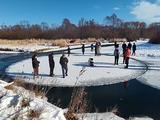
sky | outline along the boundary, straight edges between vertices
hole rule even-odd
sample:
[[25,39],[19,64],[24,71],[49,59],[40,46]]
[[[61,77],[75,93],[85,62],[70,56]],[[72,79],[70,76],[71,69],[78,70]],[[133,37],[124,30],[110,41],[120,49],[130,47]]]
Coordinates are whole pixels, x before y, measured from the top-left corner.
[[50,25],[54,24],[57,25],[61,24],[64,18],[68,18],[72,23],[77,24],[80,19],[82,18],[89,19],[93,19],[97,22],[101,24],[105,23],[104,22],[104,18],[107,16],[111,16],[114,13],[116,13],[118,17],[122,19],[124,21],[143,21],[147,23],[158,22],[160,22],[160,0],[106,0],[0,0],[0,25],[2,24],[11,25],[20,23],[20,21],[27,21],[32,24],[40,24],[41,22],[45,22],[49,24]]

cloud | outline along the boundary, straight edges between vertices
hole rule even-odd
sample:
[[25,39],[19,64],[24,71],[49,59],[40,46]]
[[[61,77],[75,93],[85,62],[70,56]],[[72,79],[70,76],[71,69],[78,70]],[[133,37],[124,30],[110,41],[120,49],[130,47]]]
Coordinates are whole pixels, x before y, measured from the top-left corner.
[[119,7],[115,7],[114,6],[113,10],[117,11],[121,9]]
[[158,0],[155,2],[150,2],[146,0],[142,0],[133,5],[133,7],[131,11],[131,15],[132,14],[139,20],[144,21],[148,23],[156,22],[160,22],[160,0]]

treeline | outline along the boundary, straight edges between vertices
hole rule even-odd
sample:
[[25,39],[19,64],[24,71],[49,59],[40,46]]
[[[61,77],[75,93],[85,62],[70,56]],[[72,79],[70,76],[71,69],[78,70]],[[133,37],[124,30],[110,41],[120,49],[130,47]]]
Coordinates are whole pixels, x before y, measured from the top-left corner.
[[74,39],[78,38],[82,39],[93,38],[102,38],[106,39],[123,38],[127,38],[127,40],[132,41],[141,38],[150,38],[151,40],[158,39],[157,37],[159,37],[160,33],[160,24],[156,23],[151,24],[148,26],[143,22],[124,22],[119,18],[118,18],[116,14],[113,14],[113,15],[105,17],[105,24],[100,24],[93,20],[90,20],[80,19],[78,25],[71,23],[69,19],[65,18],[60,26],[50,26],[46,23],[36,24],[32,24],[32,25],[27,22],[21,22],[20,24],[9,26],[5,25],[1,25],[0,30],[0,38],[3,39],[33,39],[31,38],[40,39],[59,39],[63,38],[66,39]]

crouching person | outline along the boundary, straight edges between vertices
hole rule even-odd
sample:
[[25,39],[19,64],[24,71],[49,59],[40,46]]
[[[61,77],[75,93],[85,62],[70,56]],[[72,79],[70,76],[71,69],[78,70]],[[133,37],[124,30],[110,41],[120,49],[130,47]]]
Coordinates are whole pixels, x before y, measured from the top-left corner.
[[34,77],[33,75],[34,79],[36,75],[38,78],[39,72],[39,65],[40,63],[37,59],[37,55],[35,53],[32,57],[32,61],[33,73]]
[[62,70],[63,79],[64,78],[66,77],[64,76],[68,76],[68,64],[67,66],[68,62],[68,58],[65,56],[64,52],[60,58],[60,62],[59,60]]
[[89,58],[88,62],[89,66],[94,66],[94,63],[93,58]]

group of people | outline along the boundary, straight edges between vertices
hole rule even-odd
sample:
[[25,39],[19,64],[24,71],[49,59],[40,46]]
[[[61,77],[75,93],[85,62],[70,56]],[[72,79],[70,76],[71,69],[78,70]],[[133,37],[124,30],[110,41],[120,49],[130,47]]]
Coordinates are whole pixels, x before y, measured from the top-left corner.
[[[62,75],[64,79],[66,75],[67,77],[68,75],[68,64],[67,66],[68,62],[68,59],[63,52],[62,55],[60,58],[59,62],[61,66],[62,70]],[[37,76],[38,78],[39,72],[39,67],[40,61],[38,61],[37,56],[37,54],[33,54],[32,59],[33,74],[34,78]],[[48,58],[49,63],[50,73],[49,75],[52,77],[54,76],[54,72],[55,64],[53,53],[49,53]]]
[[[131,44],[131,42],[128,43],[128,46],[124,41],[122,45],[123,55],[123,65],[124,63],[126,64],[125,68],[128,68],[130,56],[131,56],[131,49],[132,51],[132,55],[135,55],[136,53],[136,45],[135,43]],[[59,62],[61,66],[62,70],[62,75],[64,79],[66,75],[67,77],[68,75],[68,59],[65,55],[63,51],[61,58],[60,56],[60,58]],[[40,61],[38,61],[37,56],[37,54],[33,54],[32,59],[32,63],[33,71],[34,79],[36,75],[38,78],[39,71],[39,67]],[[48,57],[50,72],[49,74],[51,77],[55,75],[54,74],[55,63],[53,53],[49,53],[48,56]],[[120,54],[119,47],[119,43],[118,45],[116,41],[114,47],[115,47],[114,52],[114,58],[115,56],[114,63],[116,65],[118,65],[119,61]],[[97,41],[95,45],[91,44],[91,50],[92,52],[95,48],[95,55],[101,55],[100,51],[101,45],[101,43]],[[88,62],[89,64],[89,66],[94,66],[94,63],[93,58],[89,58]],[[86,53],[85,52],[85,44],[82,44],[82,54]],[[71,51],[70,47],[68,46],[67,52],[68,50],[68,56],[70,55]]]
[[[101,50],[101,42],[100,41],[96,41],[95,45],[92,43],[90,47],[91,48],[91,52],[95,51],[95,56],[101,55],[100,48]],[[82,44],[82,53],[84,56],[85,52],[85,44]]]
[[[136,45],[134,42],[132,47],[132,43],[130,42],[129,41],[128,46],[124,41],[122,45],[123,55],[123,65],[125,63],[126,64],[125,68],[128,68],[130,56],[131,56],[131,49],[132,51],[132,55],[136,55]],[[119,43],[118,45],[116,41],[114,46],[115,46],[114,54],[115,58],[114,63],[116,65],[118,65],[119,58],[120,54],[119,49]]]

